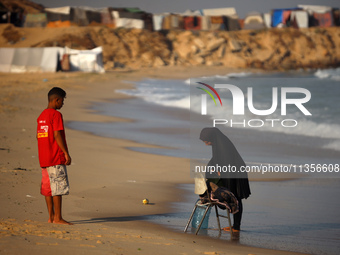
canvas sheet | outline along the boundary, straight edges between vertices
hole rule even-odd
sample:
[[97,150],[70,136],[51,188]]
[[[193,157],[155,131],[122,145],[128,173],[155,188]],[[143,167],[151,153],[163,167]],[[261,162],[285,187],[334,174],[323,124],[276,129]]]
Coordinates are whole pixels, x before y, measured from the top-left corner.
[[45,8],[45,11],[48,12],[61,14],[68,15],[70,14],[71,7],[69,6],[64,6],[66,7],[50,8]]
[[121,18],[117,18],[119,19],[115,19],[115,22],[116,28],[122,27],[125,28],[132,28],[143,29],[144,27],[144,20],[135,19]]
[[271,22],[272,22],[271,18],[271,14],[269,13],[265,13],[263,16],[265,26],[268,28],[272,27],[271,26]]
[[164,17],[163,15],[153,15],[153,26],[155,31],[163,30],[162,29],[162,25]]
[[236,15],[236,9],[232,7],[230,8],[224,8],[208,9],[204,9],[200,10],[202,14],[202,15],[207,16],[225,16]]
[[305,11],[292,11],[290,18],[290,19],[292,22],[296,22],[297,27],[300,28],[308,28],[308,24],[309,20],[308,13]]
[[71,71],[95,72],[97,72],[101,73],[105,72],[103,64],[102,53],[102,47],[97,47],[97,48],[90,50],[78,50],[67,48],[65,49],[65,53],[70,54],[70,65]]
[[13,48],[0,48],[0,72],[10,72],[11,64],[12,63],[15,51],[15,49]]

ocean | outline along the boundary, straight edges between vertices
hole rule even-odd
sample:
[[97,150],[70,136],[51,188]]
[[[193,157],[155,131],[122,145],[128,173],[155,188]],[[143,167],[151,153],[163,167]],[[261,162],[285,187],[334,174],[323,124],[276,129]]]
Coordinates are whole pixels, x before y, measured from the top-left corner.
[[[340,180],[339,176],[340,152],[340,68],[312,71],[294,71],[282,73],[236,73],[223,76],[203,77],[184,80],[159,80],[146,78],[134,83],[135,89],[117,91],[132,96],[128,99],[93,104],[92,108],[99,113],[133,120],[128,123],[106,123],[70,122],[67,127],[93,133],[100,136],[119,138],[150,144],[164,146],[162,149],[136,147],[128,149],[149,153],[207,161],[211,156],[211,149],[198,139],[197,127],[211,126],[212,121],[224,114],[224,122],[228,124],[218,126],[233,142],[248,165],[259,166],[267,165],[295,168],[298,172],[303,170],[303,176],[289,180],[273,181],[258,180],[250,183],[252,194],[244,203],[241,237],[236,241],[246,245],[316,254],[337,254],[340,249],[340,220],[338,216],[340,207]],[[240,88],[246,100],[251,96],[246,88],[253,87],[253,104],[256,109],[270,109],[274,100],[273,87],[278,90],[276,111],[267,116],[258,116],[245,106],[244,115],[232,118],[233,102],[231,95],[219,90],[224,109],[228,109],[229,113],[220,112],[222,108],[217,108],[212,99],[207,104],[208,113],[203,122],[200,122],[201,102],[192,94],[197,92],[197,81],[208,81],[212,84],[233,84]],[[189,216],[194,202],[198,198],[193,194],[194,186],[189,184],[180,186],[186,194],[184,201],[174,205],[175,213],[150,218],[149,220],[166,226],[176,231],[182,231]],[[303,88],[311,93],[311,99],[302,105],[312,114],[306,116],[297,105],[287,105],[286,115],[282,115],[282,88]],[[220,237],[216,235],[216,221],[212,215],[209,222],[209,229],[205,234],[213,238],[229,239],[227,232]],[[301,98],[301,93],[292,93],[293,99]],[[278,120],[274,122],[265,121],[268,119]]]

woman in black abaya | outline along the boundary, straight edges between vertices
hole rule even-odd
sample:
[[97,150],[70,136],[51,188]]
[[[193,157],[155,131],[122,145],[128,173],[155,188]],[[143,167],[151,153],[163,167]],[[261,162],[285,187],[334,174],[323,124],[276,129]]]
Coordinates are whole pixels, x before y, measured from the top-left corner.
[[221,187],[224,187],[230,190],[237,198],[239,205],[239,212],[233,215],[234,219],[233,228],[234,231],[239,231],[240,229],[243,208],[242,203],[242,199],[248,198],[251,193],[249,185],[248,176],[246,172],[240,172],[242,166],[245,166],[245,163],[235,147],[228,137],[223,134],[218,128],[213,127],[211,128],[205,128],[201,130],[200,139],[207,145],[212,145],[212,157],[208,164],[208,166],[222,169],[224,165],[224,170],[229,169],[234,171],[226,171],[207,173],[207,179]]

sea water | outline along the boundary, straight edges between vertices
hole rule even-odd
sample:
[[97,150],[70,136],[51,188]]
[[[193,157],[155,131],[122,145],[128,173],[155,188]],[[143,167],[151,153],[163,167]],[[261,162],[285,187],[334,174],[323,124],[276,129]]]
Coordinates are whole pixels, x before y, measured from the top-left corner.
[[[340,68],[334,69],[303,72],[273,73],[267,74],[241,73],[210,77],[216,81],[228,81],[232,84],[237,84],[245,92],[245,81],[251,79],[254,90],[254,100],[262,103],[265,110],[271,103],[270,90],[265,86],[266,82],[278,79],[286,81],[285,87],[303,87],[311,92],[312,97],[307,106],[312,115],[312,119],[300,114],[293,117],[299,122],[297,127],[289,130],[282,128],[269,129],[237,128],[229,128],[228,136],[234,143],[247,163],[299,164],[325,164],[334,165],[340,163]],[[340,218],[338,217],[340,209],[340,179],[338,174],[327,178],[302,178],[290,181],[272,182],[250,182],[252,195],[245,201],[241,232],[238,241],[242,244],[268,248],[304,252],[314,254],[337,254],[340,249]],[[150,144],[163,146],[163,149],[145,148],[129,148],[139,151],[170,156],[190,158],[190,80],[159,80],[147,79],[134,83],[136,88],[129,90],[119,90],[118,92],[134,96],[130,99],[116,100],[109,103],[95,103],[92,108],[101,114],[131,119],[132,122],[116,123],[70,122],[68,127],[93,133],[100,136],[120,138]],[[193,193],[193,185],[182,186],[188,197],[181,203],[173,204],[175,212],[157,217],[153,217],[148,220],[165,225],[179,231],[183,230],[197,197]],[[208,235],[212,237],[229,239],[228,234],[217,237],[216,220],[211,212]],[[211,158],[211,149],[203,146],[202,157]],[[232,104],[231,100],[226,103]]]

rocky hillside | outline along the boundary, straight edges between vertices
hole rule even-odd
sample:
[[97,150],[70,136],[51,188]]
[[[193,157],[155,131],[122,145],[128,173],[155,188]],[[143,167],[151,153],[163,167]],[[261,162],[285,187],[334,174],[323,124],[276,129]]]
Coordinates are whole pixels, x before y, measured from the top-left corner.
[[106,27],[78,27],[56,28],[20,28],[5,24],[0,26],[0,47],[35,47],[66,46],[77,49],[91,49],[98,46],[102,46],[104,50],[103,54],[106,70],[117,68],[129,68],[136,69],[142,67],[154,67],[166,65],[191,66],[201,65],[234,67],[241,68],[259,68],[267,70],[282,70],[304,68],[318,68],[335,67],[340,65],[340,27],[326,28],[292,29],[245,30],[232,32],[222,31],[179,31],[155,32],[133,29],[110,29]]

